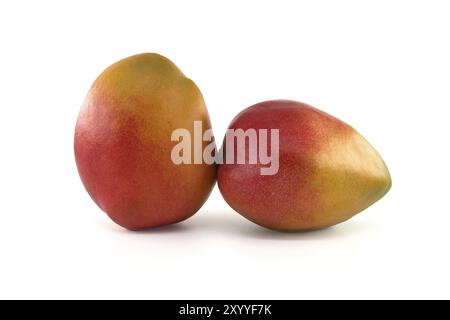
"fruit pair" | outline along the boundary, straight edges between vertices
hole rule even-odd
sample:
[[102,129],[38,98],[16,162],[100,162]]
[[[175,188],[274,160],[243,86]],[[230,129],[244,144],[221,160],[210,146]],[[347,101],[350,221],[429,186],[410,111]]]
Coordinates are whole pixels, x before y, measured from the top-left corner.
[[[390,175],[382,159],[366,140],[347,124],[317,109],[302,103],[284,100],[263,102],[242,111],[231,123],[229,129],[235,129],[244,134],[244,143],[237,143],[233,140],[224,139],[222,165],[204,159],[207,149],[215,151],[208,113],[201,92],[171,61],[157,54],[140,54],[120,61],[107,68],[94,82],[80,111],[75,134],[75,156],[80,177],[92,199],[118,224],[130,230],[136,230],[160,226],[185,220],[198,211],[210,194],[217,176],[220,191],[230,206],[249,220],[266,227],[279,230],[303,230],[327,227],[348,219],[381,198],[391,187]],[[262,169],[267,168],[267,162],[262,163],[262,156],[278,155],[275,171],[264,175]],[[194,138],[189,145],[184,135]],[[267,147],[260,143],[264,137],[268,143]],[[257,135],[251,145],[252,133]],[[234,158],[235,162],[227,162],[228,158]],[[174,155],[182,160],[174,161]]]

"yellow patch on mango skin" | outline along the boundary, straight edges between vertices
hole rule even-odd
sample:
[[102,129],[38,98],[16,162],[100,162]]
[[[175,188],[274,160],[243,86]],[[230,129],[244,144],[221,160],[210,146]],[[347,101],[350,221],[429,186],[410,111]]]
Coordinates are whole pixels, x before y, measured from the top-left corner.
[[[96,107],[106,108],[105,112],[117,115],[116,120],[110,124],[114,127],[120,129],[124,115],[138,119],[143,123],[151,123],[153,127],[146,127],[140,128],[141,134],[153,140],[170,139],[170,133],[175,129],[185,127],[189,130],[193,126],[186,127],[185,119],[190,118],[204,122],[206,126],[210,126],[210,121],[208,115],[204,111],[206,107],[201,93],[197,86],[179,70],[177,66],[161,55],[150,53],[145,53],[124,59],[108,67],[95,81],[91,89],[90,95],[93,99],[89,102]],[[156,126],[160,129],[156,131],[151,128]],[[88,108],[85,102],[84,108]]]
[[317,212],[313,215],[318,223],[317,227],[332,225],[349,219],[383,197],[389,190],[391,186],[391,178],[387,167],[379,154],[359,133],[353,130],[343,137],[338,136],[331,139],[314,155],[315,169],[311,183],[321,196],[320,201],[317,205]]

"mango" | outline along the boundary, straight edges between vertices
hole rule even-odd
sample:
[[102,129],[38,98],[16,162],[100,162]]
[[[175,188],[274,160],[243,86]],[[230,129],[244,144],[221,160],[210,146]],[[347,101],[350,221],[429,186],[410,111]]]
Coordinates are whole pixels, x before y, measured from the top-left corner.
[[188,218],[198,211],[208,197],[214,185],[216,176],[216,164],[175,164],[171,158],[171,152],[176,142],[171,140],[172,131],[183,128],[193,134],[193,121],[200,121],[204,131],[211,129],[210,119],[201,92],[192,80],[188,79],[175,64],[163,56],[152,53],[145,53],[129,57],[113,64],[100,74],[91,87],[81,108],[75,130],[74,148],[77,167],[83,184],[93,200],[115,222],[126,229],[137,230],[160,226],[179,222]]
[[271,137],[271,132],[278,131],[277,144],[269,144],[269,154],[278,154],[278,163],[273,174],[263,174],[262,169],[268,166],[262,162],[250,163],[250,153],[261,148],[260,144],[250,146],[250,134],[246,134],[246,144],[233,143],[233,147],[227,148],[226,138],[222,147],[225,154],[231,152],[244,154],[245,163],[229,163],[225,161],[218,167],[218,186],[226,202],[236,211],[249,220],[264,227],[282,231],[298,231],[325,228],[347,220],[371,205],[385,195],[391,187],[391,177],[384,161],[374,148],[352,127],[340,120],[318,109],[303,103],[285,100],[275,100],[256,104],[239,113],[229,126],[229,130],[241,129],[245,132],[267,130],[266,136]]

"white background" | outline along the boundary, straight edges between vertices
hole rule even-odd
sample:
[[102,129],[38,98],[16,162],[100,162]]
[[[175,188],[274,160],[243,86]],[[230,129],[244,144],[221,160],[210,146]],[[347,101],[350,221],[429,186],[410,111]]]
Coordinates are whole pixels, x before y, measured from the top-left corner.
[[[269,298],[450,298],[449,136],[450,80],[450,8],[447,1],[146,1],[124,1],[8,1],[0,4],[0,298]],[[242,108],[267,99],[284,98],[307,102],[350,123],[377,148],[390,168],[394,186],[386,197],[350,221],[322,231],[297,234],[284,234],[265,230],[245,220],[226,205],[216,187],[208,202],[194,217],[179,225],[140,233],[128,232],[113,224],[90,199],[78,177],[73,155],[73,134],[79,107],[92,81],[108,65],[124,57],[141,52],[158,52],[170,58],[200,87],[206,100],[217,140],[221,140],[229,122]]]

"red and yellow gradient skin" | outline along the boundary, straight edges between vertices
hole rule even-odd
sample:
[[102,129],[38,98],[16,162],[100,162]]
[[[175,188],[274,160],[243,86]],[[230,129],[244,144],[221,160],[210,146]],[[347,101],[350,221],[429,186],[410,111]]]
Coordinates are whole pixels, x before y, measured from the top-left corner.
[[106,212],[113,221],[130,230],[144,229],[179,222],[193,215],[205,202],[215,183],[216,171],[215,165],[200,164],[176,165],[171,161],[171,151],[176,142],[171,142],[171,134],[175,129],[186,128],[193,135],[193,121],[203,121],[203,131],[211,127],[207,109],[199,89],[168,59],[157,54],[147,53],[126,58],[108,67],[94,82],[81,109],[76,127],[74,145],[76,162],[81,179],[89,194],[101,209]]
[[244,110],[230,124],[229,129],[279,129],[279,172],[274,175],[260,175],[260,164],[223,164],[218,167],[218,185],[223,196],[231,207],[246,218],[262,226],[272,229],[287,231],[297,231],[323,228],[345,221],[371,205],[385,195],[391,186],[391,179],[387,167],[378,153],[357,131],[342,121],[306,104],[292,101],[278,100],[259,103]]

